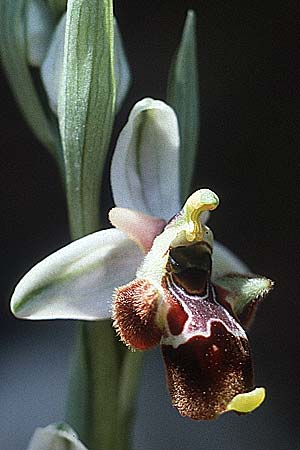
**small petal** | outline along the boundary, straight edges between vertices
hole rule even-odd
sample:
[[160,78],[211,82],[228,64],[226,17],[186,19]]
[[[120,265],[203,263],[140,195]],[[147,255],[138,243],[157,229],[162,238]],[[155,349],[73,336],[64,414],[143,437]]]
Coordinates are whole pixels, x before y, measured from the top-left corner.
[[27,54],[27,58],[30,65],[37,67],[41,66],[45,57],[51,38],[52,33],[54,26],[51,11],[45,2],[41,0],[31,0],[27,2],[26,11],[26,34]]
[[229,273],[250,274],[251,272],[250,270],[236,255],[223,245],[218,242],[214,241],[213,253],[212,258],[212,281],[214,281],[218,278]]
[[109,220],[111,221],[112,225],[125,233],[135,242],[139,245],[142,250],[146,253],[151,249],[154,240],[163,230],[166,224],[167,223],[163,220],[152,216],[146,215],[137,211],[126,208],[113,208],[109,213]]
[[75,241],[46,258],[30,270],[18,284],[13,295],[11,303],[12,312],[19,318],[34,319],[65,319],[98,320],[111,317],[111,300],[114,287],[124,284],[134,277],[136,270],[142,259],[142,254],[138,247],[120,231],[115,229],[110,229],[97,232]]
[[[60,85],[60,80],[62,75],[64,54],[64,45],[66,25],[66,15],[64,13],[53,34],[47,55],[41,69],[41,73],[43,81],[48,97],[50,106],[54,113],[57,115],[59,89]],[[116,86],[117,86],[116,99],[116,108],[119,109],[129,89],[131,81],[130,71],[122,43],[122,38],[116,20],[114,21],[115,41],[114,47]]]
[[222,303],[227,304],[232,312],[238,317],[243,326],[249,327],[254,317],[258,304],[268,293],[273,287],[274,283],[268,278],[260,276],[250,276],[235,274],[228,274],[216,280],[215,283],[219,293],[219,297],[222,299]]
[[172,108],[163,102],[149,98],[145,98],[136,104],[131,111],[129,118],[118,139],[111,166],[111,180],[113,196],[116,206],[130,208],[168,220],[180,209],[179,184],[179,133],[176,115]]
[[77,435],[73,429],[66,424],[53,424],[43,428],[37,428],[32,438],[31,439],[27,450],[88,450],[79,440]]

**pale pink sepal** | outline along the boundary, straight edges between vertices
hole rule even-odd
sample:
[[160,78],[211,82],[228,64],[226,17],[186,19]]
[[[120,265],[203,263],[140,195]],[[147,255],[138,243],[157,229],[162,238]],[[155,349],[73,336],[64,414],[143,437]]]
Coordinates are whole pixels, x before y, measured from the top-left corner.
[[151,249],[154,238],[162,232],[166,224],[164,220],[130,209],[116,207],[111,210],[109,214],[109,219],[114,226],[125,233],[142,248],[142,250],[146,253]]

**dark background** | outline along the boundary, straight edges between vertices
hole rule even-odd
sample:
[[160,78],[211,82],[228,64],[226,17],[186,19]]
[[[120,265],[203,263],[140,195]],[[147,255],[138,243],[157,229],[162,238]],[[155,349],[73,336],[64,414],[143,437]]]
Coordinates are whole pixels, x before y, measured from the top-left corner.
[[[250,333],[256,368],[256,383],[267,387],[267,399],[260,409],[248,416],[225,415],[215,422],[194,422],[180,418],[168,401],[159,351],[147,354],[139,398],[134,450],[187,450],[200,448],[204,450],[295,450],[300,448],[299,413],[300,393],[299,383],[300,377],[299,346],[300,342],[299,267],[299,144],[297,140],[298,116],[292,111],[299,93],[299,52],[296,41],[299,18],[298,2],[284,2],[281,9],[271,8],[266,2],[182,1],[118,0],[116,4],[116,11],[134,77],[134,84],[118,120],[116,130],[121,128],[134,101],[146,96],[164,99],[169,64],[180,38],[186,10],[191,7],[197,10],[201,107],[201,129],[197,164],[195,168],[194,187],[210,187],[220,195],[221,205],[211,218],[210,223],[216,238],[236,252],[255,272],[267,275],[276,282],[276,287],[261,307]],[[15,320],[9,313],[9,298],[16,281],[37,261],[70,240],[62,188],[55,165],[47,153],[27,128],[18,110],[4,76],[1,74],[1,164],[0,187],[1,264],[0,429],[0,450],[20,450],[25,448],[34,428],[63,419],[63,406],[75,324],[65,321],[32,323]]]

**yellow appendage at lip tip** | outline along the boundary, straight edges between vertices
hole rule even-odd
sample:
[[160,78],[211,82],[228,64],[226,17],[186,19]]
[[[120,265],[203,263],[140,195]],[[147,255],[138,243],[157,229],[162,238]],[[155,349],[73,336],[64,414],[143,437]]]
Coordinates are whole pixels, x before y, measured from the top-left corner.
[[257,408],[261,405],[265,398],[265,388],[261,387],[253,390],[253,391],[241,394],[236,395],[227,406],[226,411],[235,411],[241,413],[249,413]]
[[187,200],[185,204],[183,209],[187,219],[190,225],[190,230],[186,232],[186,239],[190,242],[203,239],[203,233],[202,226],[200,220],[200,214],[206,211],[210,211],[216,209],[219,203],[219,198],[214,192],[209,189],[200,189],[193,193]]

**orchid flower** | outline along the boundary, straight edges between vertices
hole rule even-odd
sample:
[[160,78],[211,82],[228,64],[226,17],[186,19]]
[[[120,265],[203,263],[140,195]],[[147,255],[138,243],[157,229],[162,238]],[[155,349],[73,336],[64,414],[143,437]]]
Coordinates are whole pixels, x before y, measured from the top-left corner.
[[46,258],[27,273],[17,286],[12,298],[11,309],[17,317],[28,319],[62,319],[99,320],[113,317],[115,327],[122,341],[133,349],[144,350],[161,345],[172,403],[182,415],[197,419],[212,419],[224,412],[232,410],[242,413],[250,412],[261,404],[266,393],[263,388],[255,388],[249,344],[243,327],[248,325],[259,301],[271,288],[272,282],[265,278],[249,274],[249,269],[225,247],[213,240],[212,232],[205,224],[209,212],[218,206],[218,196],[209,189],[201,189],[192,194],[181,209],[180,202],[179,158],[180,142],[177,118],[173,109],[161,101],[146,98],[135,105],[118,139],[111,166],[111,186],[116,207],[110,211],[109,217],[115,228],[102,230],[75,241]]
[[79,440],[77,435],[73,429],[69,425],[62,423],[64,424],[52,424],[44,428],[37,428],[34,433],[31,439],[27,450],[88,450]]

